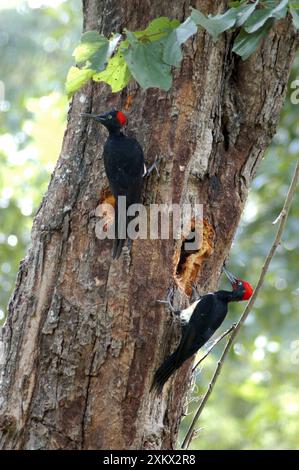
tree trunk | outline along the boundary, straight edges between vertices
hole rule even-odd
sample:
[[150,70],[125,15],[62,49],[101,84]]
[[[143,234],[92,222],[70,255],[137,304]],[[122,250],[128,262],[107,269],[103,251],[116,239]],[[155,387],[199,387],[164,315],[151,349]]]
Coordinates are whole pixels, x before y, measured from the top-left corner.
[[[175,286],[175,304],[187,305],[191,284],[196,282],[201,293],[216,289],[223,261],[227,257],[254,174],[275,131],[286,92],[288,78],[298,39],[288,19],[278,23],[255,54],[244,62],[232,52],[233,33],[223,34],[216,45],[204,30],[188,42],[180,70],[176,71],[173,88],[168,93],[157,89],[142,90],[133,81],[122,93],[112,94],[107,85],[90,83],[75,95],[71,105],[62,151],[46,194],[35,218],[32,233],[32,246],[19,271],[16,287],[9,306],[9,315],[1,336],[1,449],[174,449],[190,375],[190,360],[166,386],[161,400],[149,391],[155,369],[175,346],[179,333],[164,307],[156,303],[156,299],[165,298],[168,286]],[[111,260],[111,241],[99,241],[95,235],[95,210],[108,185],[103,166],[102,146],[106,136],[105,129],[80,117],[81,112],[100,112],[113,108],[124,109],[128,96],[132,100],[126,133],[136,135],[142,145],[148,162],[161,155],[160,179],[153,173],[145,184],[143,203],[182,203],[194,200],[204,204],[204,227],[202,248],[197,252],[187,256],[180,240],[135,240],[131,252],[126,251],[117,262]],[[137,0],[84,0],[84,30],[96,29],[105,34],[115,31],[143,29],[150,20],[160,16],[169,16],[183,20],[189,13],[190,4],[207,13],[226,10],[227,1]]]

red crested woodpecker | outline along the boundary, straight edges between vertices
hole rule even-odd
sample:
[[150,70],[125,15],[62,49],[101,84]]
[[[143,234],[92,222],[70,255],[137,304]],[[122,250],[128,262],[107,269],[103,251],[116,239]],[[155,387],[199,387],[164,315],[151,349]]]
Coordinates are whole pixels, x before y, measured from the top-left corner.
[[93,119],[106,127],[109,133],[108,137],[104,145],[104,149],[103,153],[105,169],[109,183],[110,189],[116,200],[115,215],[115,237],[112,255],[113,259],[119,258],[127,237],[127,227],[129,220],[128,216],[123,214],[119,210],[120,216],[118,216],[118,196],[126,196],[126,211],[131,204],[140,203],[144,176],[148,175],[156,166],[156,162],[146,171],[143,151],[138,141],[134,138],[124,135],[121,130],[126,123],[126,116],[120,111],[112,110],[103,114],[94,114],[82,113],[82,116]]
[[213,293],[209,293],[194,302],[187,308],[181,311],[175,311],[172,306],[169,300],[165,301],[170,307],[173,313],[179,316],[183,327],[181,340],[177,348],[162,364],[155,373],[152,388],[161,392],[165,383],[169,378],[183,363],[197,352],[213,335],[223,322],[227,314],[229,302],[238,301],[244,301],[249,299],[253,292],[253,288],[247,281],[237,278],[224,267],[224,271],[228,278],[232,286],[232,291],[221,290]]

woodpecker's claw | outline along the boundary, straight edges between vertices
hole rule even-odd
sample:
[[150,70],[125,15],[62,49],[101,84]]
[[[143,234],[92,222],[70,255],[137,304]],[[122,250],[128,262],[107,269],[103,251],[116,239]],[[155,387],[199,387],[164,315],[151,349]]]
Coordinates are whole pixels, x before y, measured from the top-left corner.
[[166,304],[174,315],[179,315],[180,311],[174,309],[172,302],[173,298],[174,290],[175,289],[171,288],[168,293],[167,298],[166,300],[156,300],[157,303],[161,303]]
[[168,306],[172,313],[176,313],[176,311],[173,306],[169,300],[156,300],[157,304],[158,303],[166,304]]
[[145,177],[149,176],[152,172],[154,169],[156,172],[158,177],[160,177],[160,174],[158,168],[158,163],[160,163],[161,159],[161,157],[158,157],[156,156],[154,161],[152,165],[146,170],[143,176],[144,177]]

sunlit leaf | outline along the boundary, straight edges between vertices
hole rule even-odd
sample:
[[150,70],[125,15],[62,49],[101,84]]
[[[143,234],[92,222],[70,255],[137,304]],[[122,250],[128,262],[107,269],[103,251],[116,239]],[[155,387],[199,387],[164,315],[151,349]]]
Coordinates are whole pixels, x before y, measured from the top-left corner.
[[105,82],[111,86],[112,92],[117,92],[123,89],[128,83],[131,78],[131,74],[122,52],[118,51],[116,55],[109,59],[108,65],[105,70],[101,72],[94,75],[93,78],[94,81],[101,82],[101,81]]
[[125,33],[130,44],[133,45],[131,44],[136,44],[136,46],[139,42],[137,36],[135,32],[132,32],[126,29],[125,28]]
[[134,34],[138,39],[143,38],[147,39],[149,41],[155,41],[159,40],[169,34],[171,30],[172,30],[180,25],[179,21],[175,19],[171,20],[167,17],[159,17],[150,22],[146,29],[139,31],[135,32]]
[[[105,36],[101,35],[95,31],[89,31],[82,34],[81,41],[72,54],[75,58],[77,64],[87,63],[88,67],[99,71],[103,69],[107,60],[107,58],[109,47],[109,42]],[[111,50],[112,55],[113,50]]]
[[68,96],[70,97],[86,83],[87,83],[90,78],[95,74],[95,71],[90,69],[80,69],[76,67],[72,66],[69,71],[66,80],[66,91]]

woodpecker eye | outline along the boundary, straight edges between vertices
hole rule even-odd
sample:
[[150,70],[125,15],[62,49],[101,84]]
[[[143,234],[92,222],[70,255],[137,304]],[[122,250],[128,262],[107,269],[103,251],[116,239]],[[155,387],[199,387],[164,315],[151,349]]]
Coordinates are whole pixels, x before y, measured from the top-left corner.
[[239,280],[238,285],[239,287],[243,286],[243,283],[240,281]]
[[112,119],[112,116],[110,115],[108,115],[108,119]]

